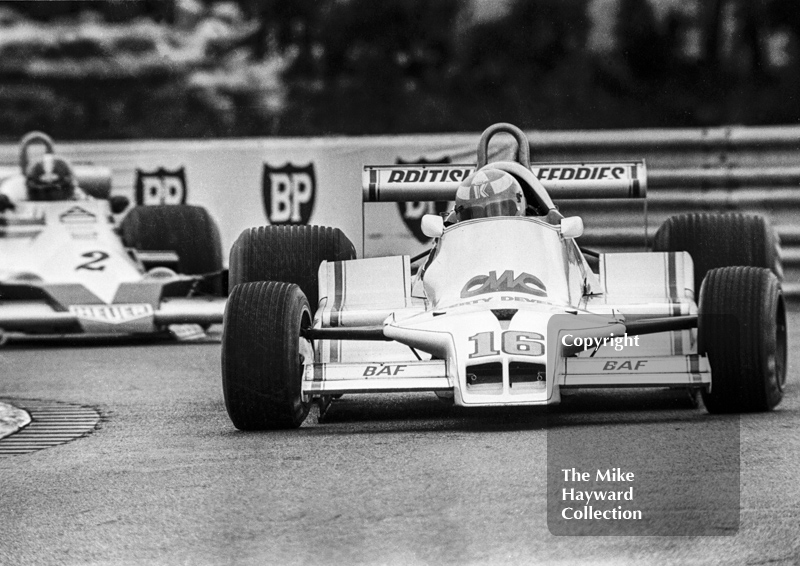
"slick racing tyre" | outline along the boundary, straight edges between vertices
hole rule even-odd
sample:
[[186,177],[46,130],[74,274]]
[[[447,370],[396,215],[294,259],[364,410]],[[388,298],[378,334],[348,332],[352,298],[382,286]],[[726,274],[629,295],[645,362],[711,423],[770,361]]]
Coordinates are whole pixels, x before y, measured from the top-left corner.
[[782,400],[786,378],[787,334],[785,305],[780,284],[777,278],[769,269],[752,267],[726,267],[710,270],[706,276],[700,291],[698,330],[700,353],[707,353],[712,373],[712,386],[710,392],[703,391],[703,401],[710,413],[721,413],[769,411]]
[[163,250],[176,252],[179,258],[178,272],[187,275],[197,275],[222,271],[222,251],[219,231],[212,217],[203,207],[188,205],[160,205],[158,206],[139,206],[130,210],[123,220],[120,227],[122,238],[126,246],[145,251]]
[[327,227],[299,225],[300,226],[266,226],[248,229],[242,232],[231,249],[229,267],[229,284],[231,289],[238,284],[255,281],[281,281],[297,284],[315,309],[318,303],[318,272],[321,261],[338,261],[356,259],[355,247],[340,229]]
[[309,404],[302,397],[303,361],[313,362],[313,350],[310,342],[300,337],[300,328],[311,325],[311,314],[307,299],[297,285],[283,282],[254,282],[237,285],[233,289],[226,305],[222,343],[222,383],[226,409],[235,427],[242,431],[299,428],[309,412]]
[[746,215],[739,213],[690,213],[670,217],[657,231],[654,240],[654,250],[663,252],[686,251],[690,253],[694,266],[695,297],[698,293],[702,282],[708,270],[720,267],[737,266],[750,266],[768,268],[782,281],[783,275],[779,249],[779,240],[774,230],[764,217],[755,215]]

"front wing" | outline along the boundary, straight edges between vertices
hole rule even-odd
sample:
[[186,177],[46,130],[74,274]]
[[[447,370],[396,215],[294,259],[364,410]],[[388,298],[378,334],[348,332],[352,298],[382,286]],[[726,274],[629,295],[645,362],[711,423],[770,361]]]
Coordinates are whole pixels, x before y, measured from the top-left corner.
[[194,324],[205,326],[222,323],[226,299],[221,297],[176,295],[177,287],[191,288],[191,278],[166,283],[158,281],[144,281],[126,284],[125,289],[120,290],[112,303],[105,303],[88,293],[79,285],[15,284],[0,284],[0,332],[43,333],[77,333],[124,334],[157,332],[171,325]]
[[[709,387],[711,383],[711,372],[707,357],[693,354],[682,356],[638,357],[624,358],[560,358],[552,377],[560,388],[615,387]],[[303,380],[303,394],[308,395],[355,393],[436,391],[452,391],[459,381],[449,365],[444,359],[394,363],[315,363],[306,365]],[[511,394],[512,385],[507,375],[503,377],[503,393],[497,397],[497,404],[518,404]]]

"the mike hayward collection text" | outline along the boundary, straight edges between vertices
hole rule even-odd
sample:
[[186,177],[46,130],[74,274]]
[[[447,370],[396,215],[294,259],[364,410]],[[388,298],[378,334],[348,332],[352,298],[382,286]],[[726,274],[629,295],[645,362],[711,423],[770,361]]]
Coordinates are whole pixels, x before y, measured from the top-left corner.
[[635,476],[634,472],[625,472],[620,468],[598,469],[593,472],[579,471],[575,468],[567,468],[561,470],[564,482],[578,484],[591,482],[595,485],[600,482],[625,485],[623,489],[600,490],[596,489],[583,490],[579,484],[573,487],[563,487],[561,491],[561,500],[566,503],[561,512],[561,517],[566,520],[642,520],[642,510],[633,510],[625,508],[616,502],[633,502],[633,484]]

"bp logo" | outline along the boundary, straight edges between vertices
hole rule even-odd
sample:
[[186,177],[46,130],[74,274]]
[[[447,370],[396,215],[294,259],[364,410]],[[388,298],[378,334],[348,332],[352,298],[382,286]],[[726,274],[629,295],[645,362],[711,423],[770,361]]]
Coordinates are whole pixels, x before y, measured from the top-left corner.
[[265,162],[263,172],[262,190],[266,216],[271,224],[308,224],[313,211],[316,193],[316,178],[313,162],[301,167],[295,166],[290,163],[275,169]]
[[[398,210],[403,221],[406,226],[420,243],[427,243],[430,239],[421,232],[421,219],[426,214],[439,214],[447,211],[449,204],[446,200],[437,202],[429,201],[427,202],[417,201],[415,202],[397,202]],[[414,161],[406,161],[398,158],[395,163],[399,165],[420,164],[443,164],[450,163],[451,159],[447,156],[439,160],[428,160],[424,158]]]
[[187,199],[186,173],[184,167],[171,171],[161,167],[153,171],[136,170],[136,183],[135,188],[137,205],[168,205],[185,204]]

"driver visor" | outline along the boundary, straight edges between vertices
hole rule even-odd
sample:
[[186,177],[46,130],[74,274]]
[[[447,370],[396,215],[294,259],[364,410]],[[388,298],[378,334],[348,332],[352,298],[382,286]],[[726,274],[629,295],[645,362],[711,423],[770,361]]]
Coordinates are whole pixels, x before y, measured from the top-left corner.
[[512,199],[505,199],[501,201],[490,202],[483,206],[479,204],[475,204],[463,207],[459,212],[461,220],[468,220],[477,218],[481,218],[501,216],[516,216],[518,212],[517,204]]

